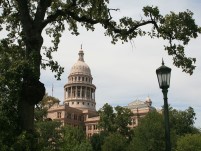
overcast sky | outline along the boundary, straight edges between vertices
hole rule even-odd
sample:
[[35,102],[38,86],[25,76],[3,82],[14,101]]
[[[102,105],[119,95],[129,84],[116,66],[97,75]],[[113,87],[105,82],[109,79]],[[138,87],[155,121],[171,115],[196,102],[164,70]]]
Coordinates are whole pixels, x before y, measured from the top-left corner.
[[[111,37],[104,37],[104,29],[99,26],[96,26],[96,30],[93,32],[80,28],[80,36],[73,36],[67,31],[63,34],[58,52],[54,54],[54,57],[65,69],[60,81],[56,81],[53,75],[50,71],[42,71],[41,81],[45,83],[46,90],[51,96],[52,92],[52,83],[54,87],[53,95],[63,101],[64,99],[64,92],[63,87],[67,82],[67,78],[71,68],[78,58],[78,53],[82,43],[85,56],[84,55],[85,61],[90,67],[93,78],[93,82],[96,86],[96,97],[97,109],[108,103],[114,106],[119,105],[123,106],[137,99],[145,100],[148,95],[151,99],[154,107],[159,108],[163,105],[163,98],[161,90],[159,87],[155,71],[161,64],[162,57],[164,60],[166,66],[172,68],[171,87],[170,85],[168,96],[169,100],[168,100],[172,107],[183,110],[191,106],[195,109],[197,115],[196,126],[201,127],[201,56],[201,36],[195,40],[192,40],[186,49],[186,54],[190,57],[197,57],[196,67],[197,66],[192,76],[182,72],[182,70],[173,66],[171,57],[166,54],[163,46],[166,42],[160,39],[151,39],[148,37],[140,37],[132,40],[132,42],[124,43],[119,42],[115,45],[111,44]],[[188,9],[194,12],[194,17],[197,24],[201,26],[201,13],[200,9],[201,5],[201,1],[197,0],[162,0],[158,1],[154,0],[112,0],[110,4],[110,8],[118,8],[121,10],[113,13],[114,19],[124,16],[129,16],[139,20],[143,16],[142,7],[148,5],[158,6],[163,15],[172,11],[184,11]],[[49,44],[49,40],[46,37],[45,44]]]

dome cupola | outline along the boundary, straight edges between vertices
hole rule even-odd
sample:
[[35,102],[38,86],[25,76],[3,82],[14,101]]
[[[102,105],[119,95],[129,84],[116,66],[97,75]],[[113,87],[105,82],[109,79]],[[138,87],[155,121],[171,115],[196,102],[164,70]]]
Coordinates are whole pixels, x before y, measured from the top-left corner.
[[150,107],[152,104],[152,102],[149,96],[148,96],[145,101]]

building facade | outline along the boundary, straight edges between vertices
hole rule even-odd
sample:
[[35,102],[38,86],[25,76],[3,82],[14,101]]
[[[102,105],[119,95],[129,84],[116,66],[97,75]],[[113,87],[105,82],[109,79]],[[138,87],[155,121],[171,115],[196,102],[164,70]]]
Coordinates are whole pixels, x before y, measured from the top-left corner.
[[[95,95],[96,87],[93,83],[93,78],[89,66],[85,63],[84,58],[84,53],[82,49],[78,52],[78,59],[76,63],[72,67],[70,73],[68,77],[68,82],[64,86],[64,101],[63,105],[56,103],[48,109],[47,118],[54,120],[60,120],[63,125],[82,126],[86,131],[87,137],[91,137],[94,134],[99,132],[98,126],[98,122],[100,119],[96,110],[96,106]],[[130,103],[125,107],[130,109],[135,114],[132,118],[132,123],[129,127],[136,127],[138,124],[138,119],[154,109],[151,105],[152,105],[151,99],[149,97],[144,101],[136,100]]]

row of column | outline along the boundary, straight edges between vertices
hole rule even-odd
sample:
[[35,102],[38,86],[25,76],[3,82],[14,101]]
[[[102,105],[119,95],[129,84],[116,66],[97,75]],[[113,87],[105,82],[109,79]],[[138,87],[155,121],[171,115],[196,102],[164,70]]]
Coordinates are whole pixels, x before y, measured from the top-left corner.
[[75,77],[69,77],[69,83],[76,82],[81,82],[92,83],[92,79],[88,77],[77,76]]
[[72,86],[65,89],[65,99],[72,98],[84,98],[88,99],[95,100],[95,90],[92,88],[84,86]]

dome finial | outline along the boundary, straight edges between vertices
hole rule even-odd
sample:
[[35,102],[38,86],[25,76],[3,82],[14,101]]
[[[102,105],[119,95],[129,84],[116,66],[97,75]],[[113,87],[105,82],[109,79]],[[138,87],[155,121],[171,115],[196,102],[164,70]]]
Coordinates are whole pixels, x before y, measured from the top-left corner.
[[79,59],[77,60],[82,61],[84,62],[84,53],[82,49],[82,43],[81,45],[81,49],[78,54],[79,55]]

